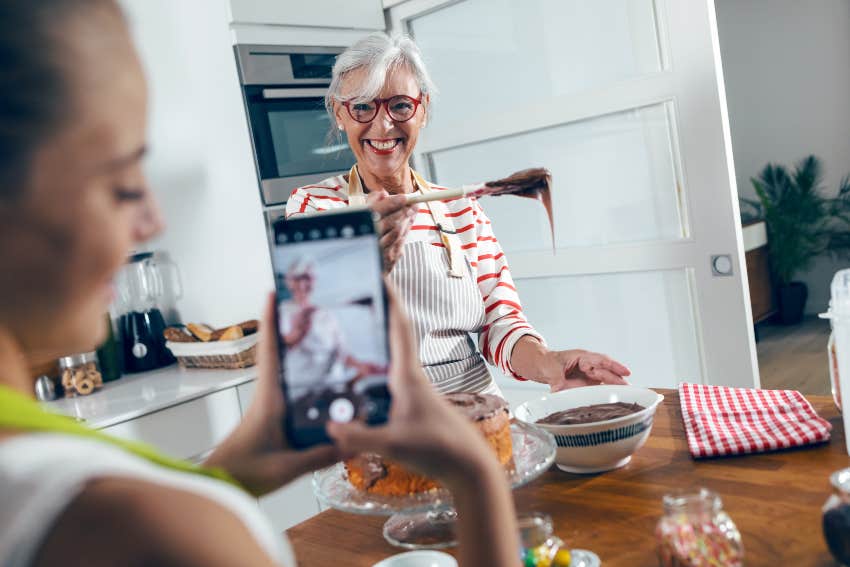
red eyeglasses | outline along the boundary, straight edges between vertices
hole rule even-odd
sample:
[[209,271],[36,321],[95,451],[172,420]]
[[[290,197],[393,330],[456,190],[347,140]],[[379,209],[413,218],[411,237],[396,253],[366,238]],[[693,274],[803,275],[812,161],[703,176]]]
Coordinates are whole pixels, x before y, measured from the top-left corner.
[[405,122],[411,119],[415,115],[418,108],[422,101],[422,94],[419,98],[415,98],[405,95],[396,95],[389,98],[376,98],[371,101],[363,102],[342,101],[341,104],[345,106],[351,118],[360,123],[367,123],[373,120],[377,115],[380,109],[381,105],[385,105],[390,118],[397,122]]

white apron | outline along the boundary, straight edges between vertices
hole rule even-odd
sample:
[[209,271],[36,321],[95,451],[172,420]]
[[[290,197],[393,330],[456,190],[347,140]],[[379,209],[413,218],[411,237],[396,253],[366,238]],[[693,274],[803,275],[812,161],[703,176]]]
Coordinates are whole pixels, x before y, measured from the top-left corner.
[[[478,333],[485,323],[484,305],[472,269],[453,232],[454,226],[450,218],[445,216],[445,204],[431,201],[428,205],[436,225],[441,227],[441,238],[446,248],[437,247],[428,242],[406,242],[402,254],[389,274],[389,278],[404,302],[419,348],[419,356],[425,373],[440,393],[457,392],[470,392],[502,395],[470,333]],[[349,205],[365,205],[365,198],[355,164],[349,175]],[[412,172],[419,191],[431,191],[430,187],[417,173]]]

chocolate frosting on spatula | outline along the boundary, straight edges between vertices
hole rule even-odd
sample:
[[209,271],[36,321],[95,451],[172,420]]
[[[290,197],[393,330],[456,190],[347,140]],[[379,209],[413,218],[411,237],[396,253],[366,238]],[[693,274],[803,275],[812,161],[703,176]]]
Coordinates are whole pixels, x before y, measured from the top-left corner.
[[545,208],[549,222],[553,249],[555,249],[553,213],[551,199],[551,174],[546,168],[531,168],[514,173],[506,178],[486,182],[482,188],[474,192],[472,196],[490,196],[513,195],[533,199],[541,202]]

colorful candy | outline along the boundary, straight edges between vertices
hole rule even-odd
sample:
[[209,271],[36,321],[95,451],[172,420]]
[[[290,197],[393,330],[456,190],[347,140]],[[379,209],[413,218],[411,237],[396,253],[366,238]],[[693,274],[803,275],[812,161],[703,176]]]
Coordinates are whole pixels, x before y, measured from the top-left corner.
[[[743,563],[743,548],[739,532],[729,516],[722,510],[719,497],[707,491],[703,491],[698,495],[671,499],[665,498],[666,513],[659,522],[656,529],[659,559],[663,567],[740,567]],[[682,505],[674,505],[677,500]]]

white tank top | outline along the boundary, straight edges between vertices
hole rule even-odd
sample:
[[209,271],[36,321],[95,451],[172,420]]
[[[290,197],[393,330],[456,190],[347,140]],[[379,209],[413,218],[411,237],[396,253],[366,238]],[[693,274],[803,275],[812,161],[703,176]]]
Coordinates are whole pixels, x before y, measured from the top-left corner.
[[107,477],[130,478],[200,495],[214,501],[240,519],[267,555],[281,565],[294,567],[295,563],[291,549],[283,534],[275,533],[254,499],[234,486],[208,477],[166,469],[120,449],[95,440],[54,433],[20,434],[0,442],[0,567],[24,567],[30,565],[50,528],[65,509],[92,479]]

